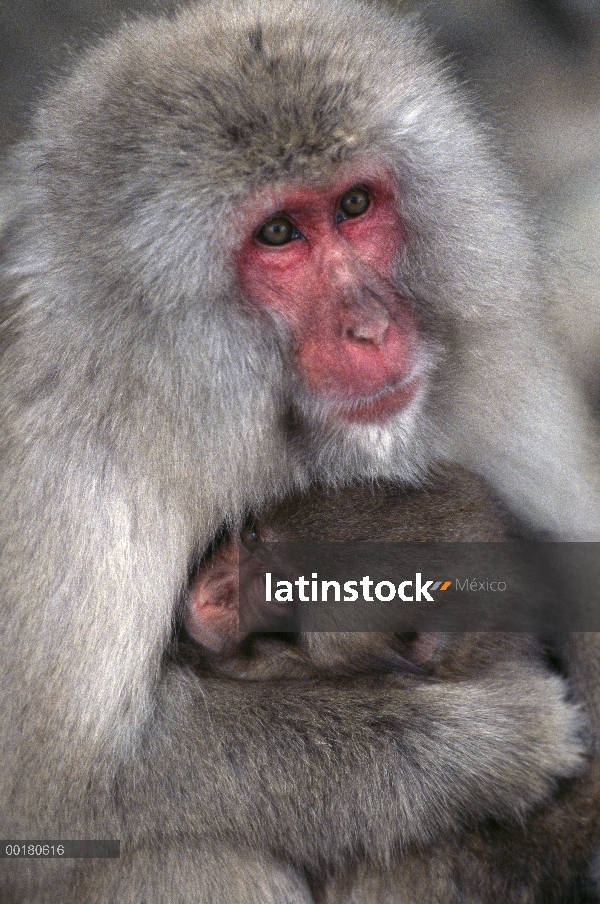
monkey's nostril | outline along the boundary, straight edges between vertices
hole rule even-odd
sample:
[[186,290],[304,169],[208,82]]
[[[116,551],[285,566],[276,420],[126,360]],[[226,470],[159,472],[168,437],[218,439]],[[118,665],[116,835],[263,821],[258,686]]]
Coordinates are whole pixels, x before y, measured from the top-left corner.
[[363,325],[347,328],[346,333],[346,338],[351,341],[363,344],[373,344],[379,346],[384,342],[388,326],[388,323],[379,325]]
[[345,328],[345,338],[350,341],[365,344],[382,345],[385,340],[390,323],[390,316],[386,308],[382,304],[366,309],[358,305],[347,313]]

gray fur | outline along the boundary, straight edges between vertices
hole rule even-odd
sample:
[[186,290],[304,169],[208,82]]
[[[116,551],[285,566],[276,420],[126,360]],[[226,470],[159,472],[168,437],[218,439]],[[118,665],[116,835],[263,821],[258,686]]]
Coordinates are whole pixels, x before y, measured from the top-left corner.
[[[286,711],[284,690],[255,702],[256,689],[232,693],[225,684],[208,685],[163,665],[175,602],[186,582],[188,567],[222,523],[317,476],[336,483],[355,476],[417,479],[435,458],[457,458],[484,474],[518,511],[539,526],[569,537],[599,537],[600,521],[593,441],[584,411],[544,327],[536,259],[521,210],[466,106],[412,27],[355,2],[223,2],[193,4],[172,18],[136,21],[89,52],[40,104],[28,141],[16,149],[7,173],[13,214],[3,234],[0,399],[0,560],[3,733],[0,742],[3,782],[2,835],[116,836],[142,845],[158,817],[168,840],[183,827],[213,847],[236,824],[240,797],[257,802],[274,785],[278,835],[262,839],[269,850],[308,860],[348,856],[355,847],[383,850],[417,829],[406,815],[406,802],[420,785],[403,766],[405,687],[340,691],[340,724],[357,726],[347,751],[345,730],[326,727],[332,704],[318,685],[290,693],[289,709],[299,721],[280,737],[281,757],[263,761],[275,715]],[[251,193],[284,181],[324,182],[347,163],[379,159],[397,174],[409,243],[398,265],[398,283],[426,323],[428,347],[438,366],[419,415],[381,428],[333,429],[296,390],[285,332],[244,303],[232,266]],[[297,807],[280,788],[285,765],[311,801],[321,787],[317,763],[296,754],[304,732],[329,735],[340,768],[317,824],[302,825]],[[7,900],[84,900],[82,892],[58,887],[56,864],[9,864]],[[195,778],[210,785],[211,771],[245,718],[257,721],[224,798],[216,773],[210,789],[191,796]],[[430,804],[443,828],[457,818],[442,796]],[[466,793],[466,810],[494,812],[495,800]],[[142,750],[156,767],[147,799],[129,794],[148,780]],[[120,892],[97,892],[95,899],[141,900],[132,883]],[[395,713],[400,722],[371,725],[374,713]],[[185,758],[170,775],[167,747]],[[514,773],[522,794],[526,765]],[[361,799],[376,803],[367,821]],[[360,776],[360,801],[348,791]]]

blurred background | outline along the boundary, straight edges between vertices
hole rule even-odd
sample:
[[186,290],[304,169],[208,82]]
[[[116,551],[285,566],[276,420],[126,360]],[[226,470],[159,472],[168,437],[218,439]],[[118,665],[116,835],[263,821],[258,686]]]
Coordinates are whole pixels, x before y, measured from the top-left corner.
[[[600,402],[600,0],[414,0],[384,0],[398,10],[418,10],[431,29],[439,49],[468,89],[485,118],[495,123],[498,145],[518,176],[542,225],[542,235],[557,263],[550,276],[561,288],[554,315],[593,400]],[[0,155],[24,132],[30,110],[41,87],[67,67],[79,48],[116,25],[122,16],[176,7],[174,0],[0,0]]]

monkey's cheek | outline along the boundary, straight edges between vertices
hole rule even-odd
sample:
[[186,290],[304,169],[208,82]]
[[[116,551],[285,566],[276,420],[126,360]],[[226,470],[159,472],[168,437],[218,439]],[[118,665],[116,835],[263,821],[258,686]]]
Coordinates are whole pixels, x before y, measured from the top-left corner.
[[240,589],[239,620],[240,630],[249,633],[268,631],[291,630],[290,625],[295,613],[293,603],[267,599],[265,573],[261,572],[244,579],[240,576]]

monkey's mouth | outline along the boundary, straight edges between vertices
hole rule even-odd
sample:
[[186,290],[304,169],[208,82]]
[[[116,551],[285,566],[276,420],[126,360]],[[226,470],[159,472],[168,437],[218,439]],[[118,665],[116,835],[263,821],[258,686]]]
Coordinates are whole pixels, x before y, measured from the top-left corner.
[[415,367],[409,376],[391,383],[372,395],[349,400],[330,399],[325,401],[325,412],[329,417],[352,423],[371,424],[381,424],[408,408],[414,400],[422,384],[422,374],[419,368]]

